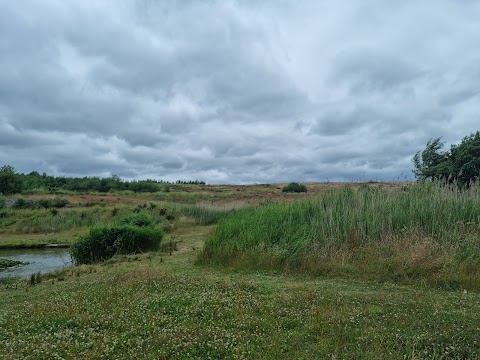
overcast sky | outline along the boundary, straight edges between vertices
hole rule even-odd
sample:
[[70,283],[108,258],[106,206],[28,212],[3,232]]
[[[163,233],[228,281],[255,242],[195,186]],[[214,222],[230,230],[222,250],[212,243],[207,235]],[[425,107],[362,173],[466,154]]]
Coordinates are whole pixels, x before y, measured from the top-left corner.
[[58,0],[0,1],[0,164],[11,164],[20,172],[37,171],[59,176],[108,176],[115,174],[125,179],[204,180],[208,183],[258,183],[292,181],[347,181],[412,179],[412,157],[430,138],[441,137],[449,145],[480,129],[480,1],[468,0],[341,0],[261,0],[197,0]]

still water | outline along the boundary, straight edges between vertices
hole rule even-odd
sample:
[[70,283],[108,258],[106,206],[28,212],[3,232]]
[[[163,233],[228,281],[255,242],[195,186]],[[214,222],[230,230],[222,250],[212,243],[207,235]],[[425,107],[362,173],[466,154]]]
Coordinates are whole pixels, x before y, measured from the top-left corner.
[[49,248],[47,249],[16,249],[0,250],[0,258],[22,261],[23,262],[28,262],[29,264],[6,269],[4,270],[0,270],[0,278],[12,276],[27,278],[32,274],[40,272],[43,274],[55,270],[71,266],[73,265],[68,249]]

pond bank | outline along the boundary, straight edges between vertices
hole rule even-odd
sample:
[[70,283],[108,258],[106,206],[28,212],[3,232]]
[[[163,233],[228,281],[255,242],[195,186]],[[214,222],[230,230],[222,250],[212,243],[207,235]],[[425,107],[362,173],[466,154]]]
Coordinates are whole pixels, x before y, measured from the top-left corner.
[[18,244],[0,244],[0,250],[4,250],[25,249],[40,249],[57,248],[61,248],[65,249],[70,247],[72,245],[66,244],[32,244],[20,243]]

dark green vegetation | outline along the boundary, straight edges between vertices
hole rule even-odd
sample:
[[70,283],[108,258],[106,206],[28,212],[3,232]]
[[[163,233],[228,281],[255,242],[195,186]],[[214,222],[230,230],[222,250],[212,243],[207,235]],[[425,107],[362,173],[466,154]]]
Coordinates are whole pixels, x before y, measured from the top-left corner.
[[139,213],[120,219],[117,223],[109,225],[99,226],[92,229],[86,234],[80,237],[70,248],[71,255],[76,264],[89,264],[101,262],[112,257],[116,254],[132,254],[158,250],[163,236],[163,231],[158,227],[154,226],[150,217],[144,213]]
[[38,209],[43,208],[47,209],[54,208],[61,208],[66,207],[69,203],[67,199],[61,198],[45,199],[41,199],[37,201],[33,200],[26,200],[22,198],[18,198],[12,206],[15,209]]
[[7,195],[21,192],[22,186],[22,182],[20,178],[13,167],[9,165],[5,165],[0,168],[0,195],[2,194]]
[[276,203],[242,210],[220,222],[214,235],[207,241],[201,260],[247,267],[277,269],[284,271],[297,270],[313,274],[342,276],[400,282],[423,281],[442,287],[480,289],[480,185],[474,185],[464,190],[438,183],[425,183],[412,186],[400,191],[377,190],[366,187],[357,191],[349,189],[331,192],[315,200],[299,201],[292,203]]
[[282,188],[282,192],[298,193],[307,192],[307,188],[305,185],[297,183],[298,182],[292,182]]
[[[122,181],[118,176],[113,176],[109,178],[88,177],[80,178],[70,178],[49,176],[45,174],[41,175],[35,171],[25,174],[17,173],[15,169],[10,165],[5,165],[0,168],[0,194],[8,195],[18,193],[44,194],[47,193],[66,193],[78,191],[84,192],[89,191],[94,191],[103,193],[107,192],[116,191],[148,192],[163,191],[170,182],[161,180]],[[179,180],[174,184],[193,184],[204,185],[205,183],[201,181],[183,181]]]
[[461,185],[468,185],[472,182],[478,181],[480,174],[480,131],[465,137],[459,145],[452,145],[450,151],[441,151],[444,145],[439,138],[433,139],[428,142],[426,148],[421,152],[419,151],[414,158],[415,174],[420,180],[431,179],[435,180],[442,179],[449,182],[454,181]]
[[20,261],[12,260],[8,259],[4,259],[0,258],[0,270],[19,265],[21,265],[26,264]]
[[[0,358],[183,359],[189,358],[290,359],[474,359],[480,358],[480,297],[477,284],[478,266],[475,242],[478,232],[478,197],[474,185],[464,190],[441,187],[439,183],[427,183],[419,187],[403,183],[347,184],[322,184],[308,183],[308,193],[282,193],[283,184],[242,186],[186,184],[170,184],[168,192],[140,193],[126,192],[61,194],[69,203],[63,208],[9,208],[0,210],[0,245],[27,246],[56,242],[71,244],[89,234],[92,229],[108,229],[95,238],[109,237],[111,228],[125,227],[146,228],[152,225],[164,231],[159,250],[129,255],[118,254],[98,264],[81,265],[47,274],[33,274],[29,280],[0,279]],[[219,247],[217,257],[206,256],[205,250],[230,221],[232,225],[245,220],[243,229],[239,226],[239,255],[229,256]],[[243,249],[242,233],[258,231],[257,252]],[[55,199],[58,194],[21,194],[27,203]],[[300,249],[315,235],[317,239],[310,255]],[[291,233],[288,239],[280,236],[270,246],[271,234]],[[257,229],[255,216],[263,216],[264,230]],[[234,266],[209,266],[210,261]],[[471,272],[472,281],[468,280],[463,266]],[[328,231],[322,232],[319,225],[327,226]],[[225,249],[233,245],[228,239]],[[403,216],[399,209],[408,210]]]

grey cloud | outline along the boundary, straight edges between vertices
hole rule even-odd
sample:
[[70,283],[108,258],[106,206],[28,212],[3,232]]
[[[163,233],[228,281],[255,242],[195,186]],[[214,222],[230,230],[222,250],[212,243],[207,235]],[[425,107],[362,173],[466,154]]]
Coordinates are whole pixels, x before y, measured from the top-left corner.
[[333,85],[336,83],[347,84],[353,93],[379,91],[385,91],[398,90],[403,86],[407,85],[422,75],[422,71],[412,64],[400,59],[395,55],[391,55],[385,54],[379,51],[373,51],[366,49],[360,49],[356,50],[350,50],[337,56],[335,62],[334,69],[330,75],[329,83]]
[[125,178],[199,179],[214,183],[338,180],[391,180],[411,171],[411,157],[433,137],[443,136],[448,144],[460,141],[462,137],[478,129],[480,52],[475,45],[480,41],[480,27],[473,15],[480,10],[478,3],[448,0],[398,3],[352,0],[342,3],[303,0],[299,3],[268,1],[262,2],[218,1],[159,1],[129,0],[119,3],[107,0],[93,2],[70,1],[31,2],[28,6],[14,2],[3,3],[0,16],[0,164],[7,163],[26,173],[33,170],[61,175],[89,176],[117,174]]

